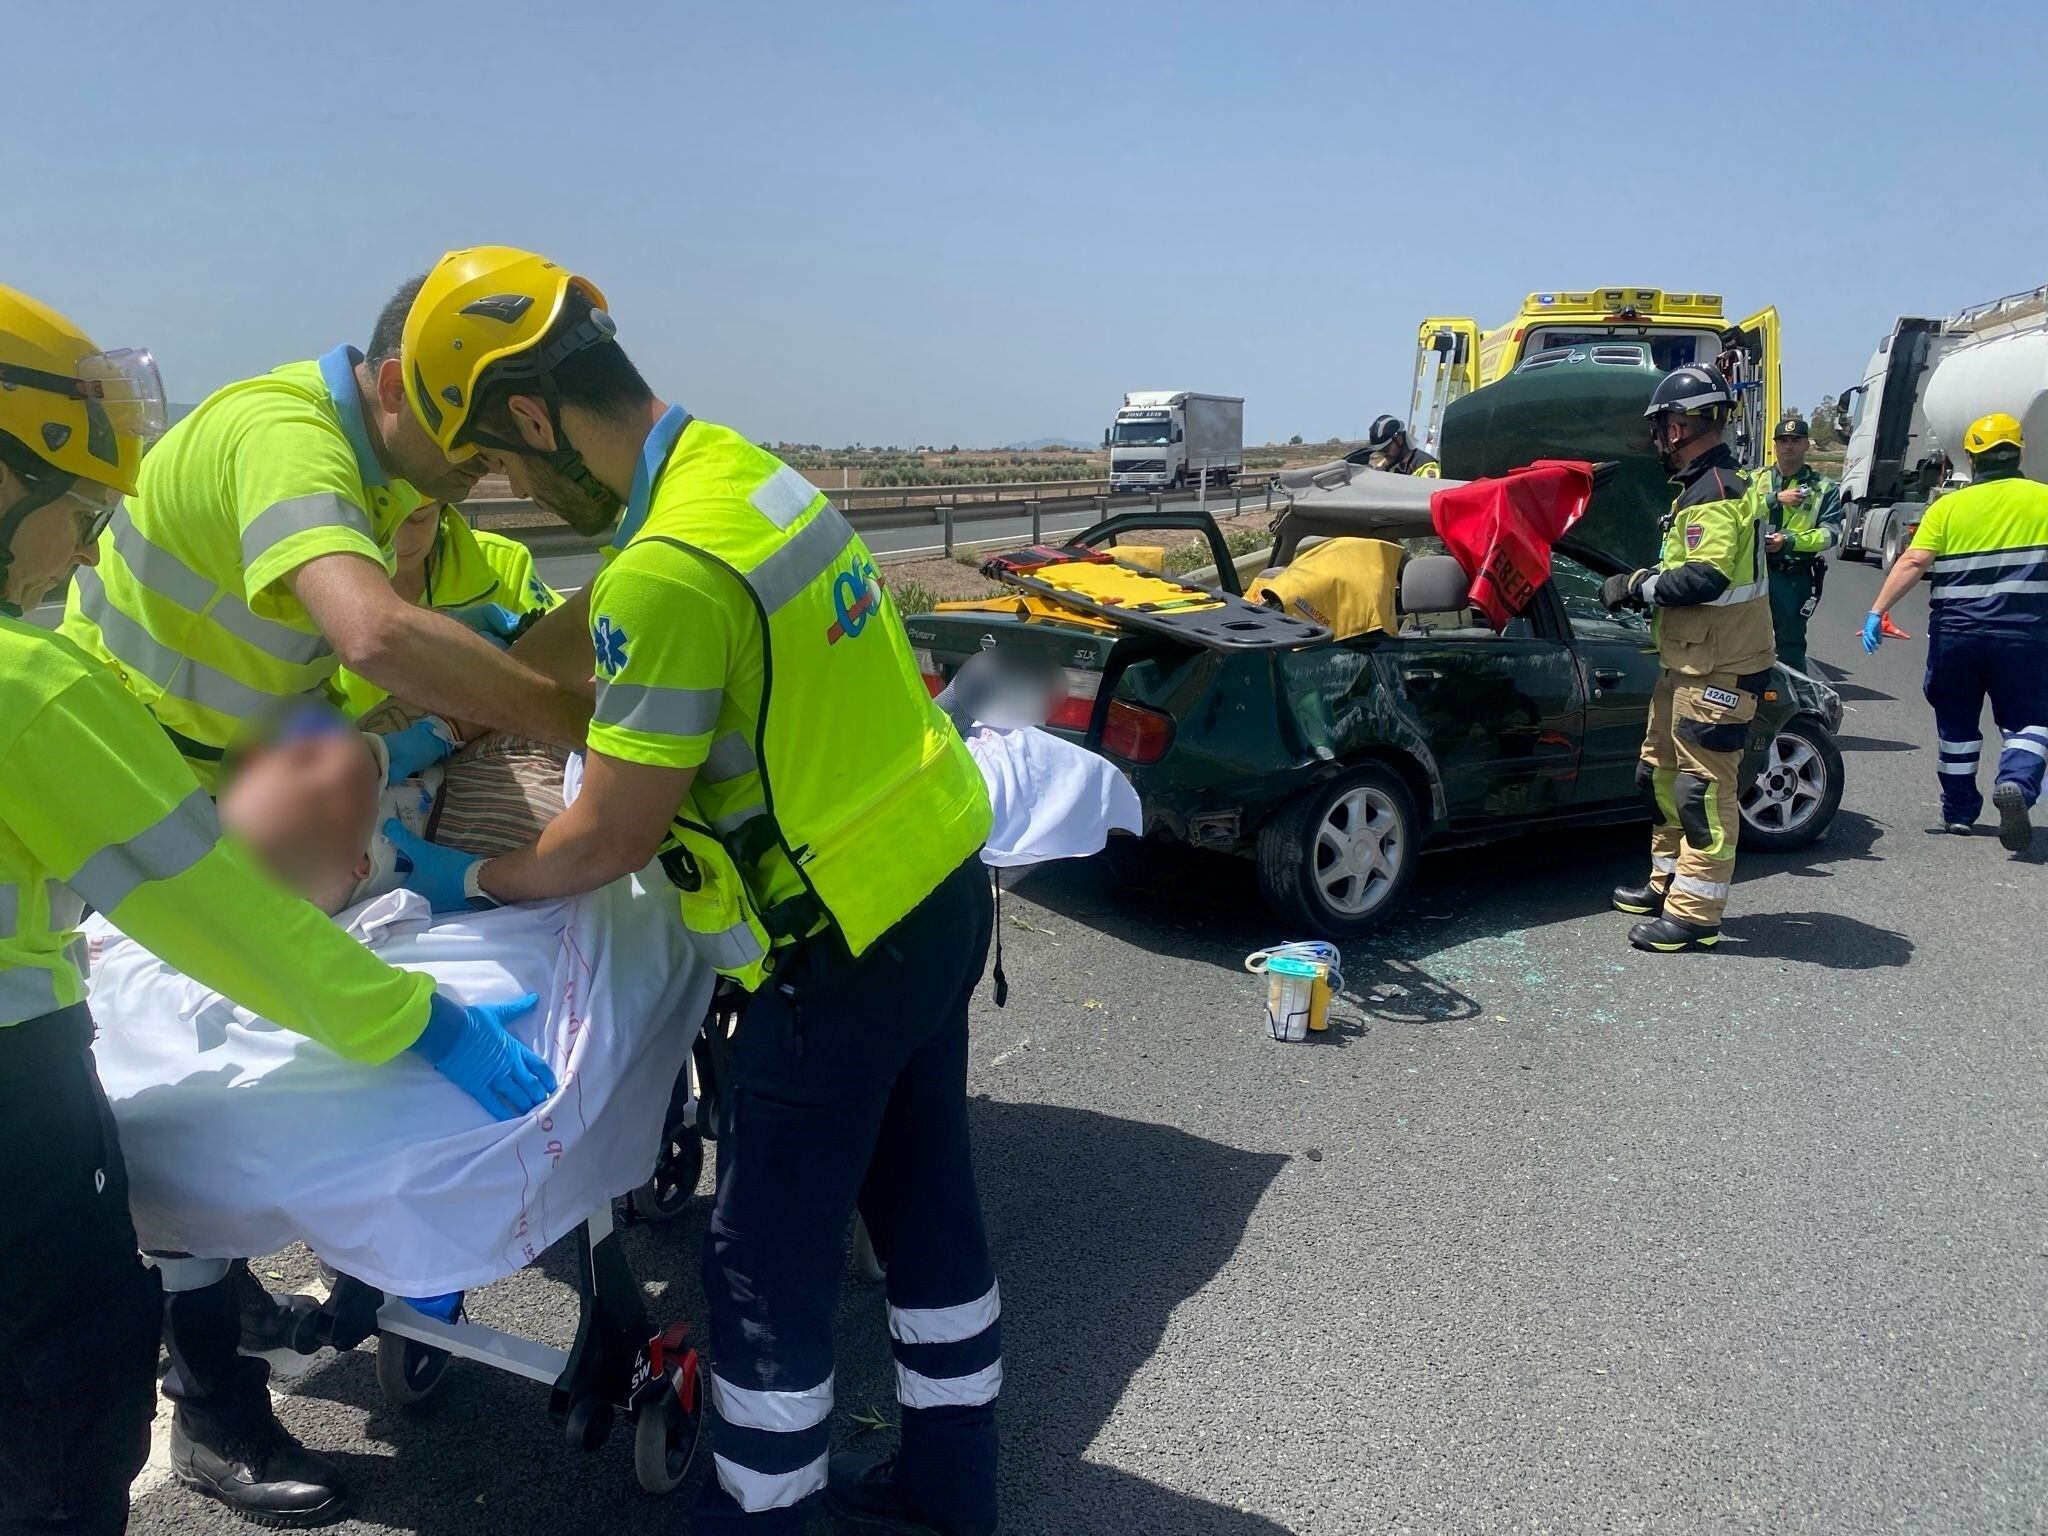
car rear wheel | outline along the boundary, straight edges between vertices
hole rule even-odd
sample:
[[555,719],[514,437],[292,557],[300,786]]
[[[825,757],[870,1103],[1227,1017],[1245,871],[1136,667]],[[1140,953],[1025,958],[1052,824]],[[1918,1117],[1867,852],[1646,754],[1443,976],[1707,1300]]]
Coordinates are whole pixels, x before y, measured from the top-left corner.
[[1844,787],[1844,763],[1831,733],[1818,721],[1804,715],[1788,719],[1772,740],[1757,779],[1743,795],[1740,845],[1747,850],[1780,851],[1807,846],[1825,834],[1838,811]]
[[1361,935],[1381,923],[1401,905],[1420,853],[1421,827],[1410,793],[1397,774],[1382,765],[1368,764],[1298,794],[1260,829],[1255,853],[1261,893],[1278,914],[1302,928],[1303,934],[1341,941]]

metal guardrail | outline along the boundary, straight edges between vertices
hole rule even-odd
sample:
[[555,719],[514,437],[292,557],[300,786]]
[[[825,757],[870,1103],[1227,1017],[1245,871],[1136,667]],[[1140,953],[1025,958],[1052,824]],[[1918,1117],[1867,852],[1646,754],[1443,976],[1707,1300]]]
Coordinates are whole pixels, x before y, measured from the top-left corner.
[[[950,553],[958,525],[1022,517],[1031,517],[1034,543],[1042,537],[1042,516],[1092,505],[1098,514],[1199,494],[1199,486],[1173,491],[1110,492],[1108,479],[970,485],[905,487],[849,487],[826,491],[856,529],[890,529],[930,525],[942,532],[941,545]],[[528,499],[480,499],[462,503],[459,509],[473,526],[485,527],[515,539],[541,554],[561,554],[598,549],[604,541],[580,535],[557,521],[525,521],[544,516]],[[1211,487],[1207,500],[1220,513],[1226,502],[1238,513],[1255,500],[1269,505],[1275,472],[1261,471],[1239,476],[1229,487]]]

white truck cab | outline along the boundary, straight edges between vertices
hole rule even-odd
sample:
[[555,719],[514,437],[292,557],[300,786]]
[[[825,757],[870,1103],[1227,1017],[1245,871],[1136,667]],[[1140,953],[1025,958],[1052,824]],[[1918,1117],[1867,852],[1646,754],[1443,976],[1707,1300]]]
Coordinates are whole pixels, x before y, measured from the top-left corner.
[[1103,439],[1110,454],[1110,480],[1113,493],[1152,489],[1181,489],[1205,481],[1211,487],[1228,486],[1243,469],[1243,399],[1186,391],[1129,391]]

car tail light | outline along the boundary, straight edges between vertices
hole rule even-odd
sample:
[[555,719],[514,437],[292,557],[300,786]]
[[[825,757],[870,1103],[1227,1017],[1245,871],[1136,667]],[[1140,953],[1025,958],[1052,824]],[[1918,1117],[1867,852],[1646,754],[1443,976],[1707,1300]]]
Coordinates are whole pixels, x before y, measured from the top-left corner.
[[1171,717],[1159,711],[1122,699],[1113,699],[1109,705],[1101,741],[1102,750],[1135,763],[1146,764],[1157,762],[1165,755],[1173,740],[1174,726]]
[[1053,710],[1045,723],[1054,728],[1084,733],[1090,728],[1101,681],[1100,674],[1075,668],[1062,668],[1066,696]]

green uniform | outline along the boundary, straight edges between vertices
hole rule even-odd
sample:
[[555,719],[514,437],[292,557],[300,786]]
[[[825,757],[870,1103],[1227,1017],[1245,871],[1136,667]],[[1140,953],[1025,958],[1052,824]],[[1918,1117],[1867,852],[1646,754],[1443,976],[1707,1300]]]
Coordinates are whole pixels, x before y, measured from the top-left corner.
[[594,578],[591,602],[597,692],[588,741],[593,750],[624,761],[697,770],[667,861],[680,889],[684,920],[713,966],[752,987],[768,972],[773,949],[832,925],[856,958],[981,847],[992,820],[984,782],[955,730],[929,699],[900,621],[863,543],[821,491],[739,434],[672,410],[650,436],[611,561]]
[[[548,611],[560,604],[560,596],[537,577],[530,550],[516,540],[492,532],[474,530],[453,507],[443,507],[433,548],[428,553],[421,605],[438,610],[455,610],[485,603],[497,604],[519,614]],[[358,719],[389,697],[386,690],[344,667],[338,670],[329,687],[351,719]]]
[[1764,513],[1755,487],[1744,485],[1733,455],[1724,445],[1694,461],[1679,477],[1679,492],[1666,528],[1657,571],[1639,589],[1651,609],[1661,664],[1637,783],[1654,817],[1651,887],[1663,897],[1665,915],[1696,928],[1718,930],[1732,880],[1740,822],[1738,773],[1743,747],[1773,660],[1773,637],[1763,536]]
[[278,1024],[361,1062],[384,1062],[412,1044],[425,1026],[433,979],[390,968],[258,869],[242,849],[222,840],[212,805],[158,728],[112,675],[68,641],[18,619],[0,617],[0,1027],[39,1017],[83,1001],[86,989],[70,952],[81,899],[171,965]]
[[[1839,484],[1807,465],[1788,480],[1772,464],[1753,474],[1753,490],[1761,500],[1768,530],[1785,533],[1788,545],[1777,554],[1768,555],[1771,607],[1777,660],[1805,672],[1808,617],[1819,594],[1823,574],[1822,557],[1840,541],[1843,515]],[[1805,489],[1806,497],[1794,507],[1779,504],[1777,494],[1793,487]]]
[[114,669],[172,737],[205,787],[215,787],[221,753],[242,725],[286,697],[322,691],[339,663],[284,578],[322,555],[349,552],[391,568],[392,533],[423,499],[408,483],[387,477],[367,436],[353,370],[360,354],[340,347],[317,362],[296,363],[217,391],[159,442],[143,462],[138,491],[101,538],[99,568],[79,570],[63,621],[63,632]]

